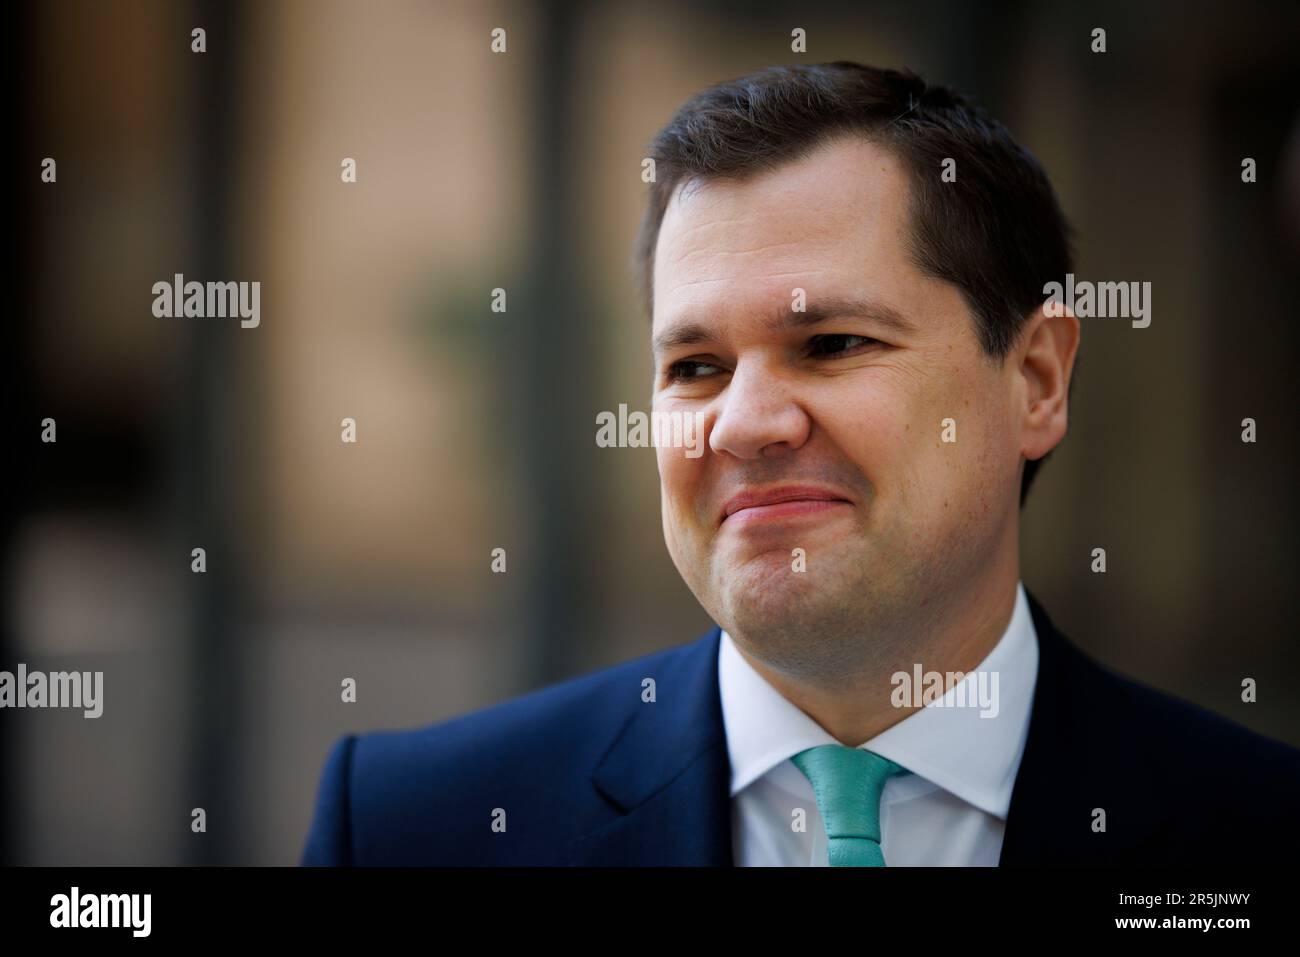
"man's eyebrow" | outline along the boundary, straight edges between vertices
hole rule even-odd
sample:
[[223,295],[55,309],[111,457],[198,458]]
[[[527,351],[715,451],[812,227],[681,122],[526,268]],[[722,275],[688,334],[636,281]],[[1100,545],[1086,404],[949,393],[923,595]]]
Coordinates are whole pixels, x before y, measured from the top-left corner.
[[[802,328],[838,318],[854,317],[865,318],[886,327],[897,334],[906,335],[916,331],[915,324],[894,307],[878,301],[840,297],[823,297],[808,304],[804,311],[795,311],[792,307],[784,306],[776,311],[766,322],[769,331],[776,332]],[[657,352],[711,340],[713,336],[703,324],[691,320],[672,325],[654,337],[653,348]]]

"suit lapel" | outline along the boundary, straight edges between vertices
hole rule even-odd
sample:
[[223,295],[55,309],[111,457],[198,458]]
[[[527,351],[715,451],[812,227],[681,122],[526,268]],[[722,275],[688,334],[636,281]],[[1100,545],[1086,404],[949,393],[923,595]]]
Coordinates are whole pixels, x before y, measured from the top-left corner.
[[[1071,866],[1118,863],[1141,858],[1141,849],[1150,838],[1151,822],[1143,816],[1120,811],[1147,804],[1150,785],[1145,767],[1124,764],[1122,743],[1143,732],[1140,728],[1117,727],[1113,714],[1124,691],[1121,683],[1078,649],[1056,629],[1040,603],[1026,591],[1038,639],[1039,663],[1029,729],[1009,808],[999,866]],[[1092,820],[1096,808],[1107,811],[1107,830],[1103,835],[1092,830]]]
[[[655,678],[657,701],[637,704],[592,774],[592,784],[619,810],[619,817],[581,835],[569,848],[570,864],[590,866],[732,865],[730,771],[717,679],[717,656],[720,631],[717,626],[699,640],[648,665],[645,677]],[[1142,801],[1152,788],[1141,766],[1119,762],[1114,744],[1136,730],[1114,726],[1109,706],[1123,686],[1058,632],[1040,603],[1026,591],[1038,639],[1039,664],[1026,744],[1014,785],[999,864],[1003,866],[1070,866],[1138,861],[1151,838],[1151,821],[1110,816],[1110,812]],[[1108,832],[1101,836],[1090,829],[1093,808],[1108,808]]]
[[720,630],[717,626],[702,638],[648,666],[646,676],[655,679],[656,702],[639,702],[593,773],[592,784],[618,808],[621,816],[579,837],[570,848],[570,864],[598,866],[732,865],[729,765],[717,678],[717,658]]

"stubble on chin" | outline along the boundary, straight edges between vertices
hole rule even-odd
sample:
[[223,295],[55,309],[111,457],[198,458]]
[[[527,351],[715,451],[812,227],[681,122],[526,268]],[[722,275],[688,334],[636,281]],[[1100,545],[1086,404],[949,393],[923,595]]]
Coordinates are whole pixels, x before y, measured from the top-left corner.
[[[715,618],[750,658],[792,679],[824,687],[849,686],[895,656],[892,647],[897,635],[884,601],[859,574],[844,574],[825,568],[794,572],[790,555],[767,551],[732,570],[719,569],[713,578]],[[843,559],[860,571],[861,555]]]

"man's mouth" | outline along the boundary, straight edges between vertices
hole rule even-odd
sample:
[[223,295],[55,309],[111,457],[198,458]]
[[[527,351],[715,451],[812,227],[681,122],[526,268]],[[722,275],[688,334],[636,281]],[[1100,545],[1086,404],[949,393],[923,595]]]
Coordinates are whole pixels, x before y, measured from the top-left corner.
[[852,505],[851,501],[837,491],[823,487],[802,485],[787,485],[741,491],[727,500],[720,518],[720,524],[797,518],[815,515],[847,505]]

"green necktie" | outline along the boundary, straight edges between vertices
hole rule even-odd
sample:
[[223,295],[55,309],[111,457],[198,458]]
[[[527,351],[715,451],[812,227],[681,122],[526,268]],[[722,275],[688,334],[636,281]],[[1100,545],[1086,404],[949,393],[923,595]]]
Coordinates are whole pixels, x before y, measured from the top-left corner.
[[868,750],[832,743],[803,750],[791,759],[812,785],[828,838],[830,866],[886,866],[880,844],[879,806],[885,782],[892,775],[909,773],[905,768],[886,758]]

